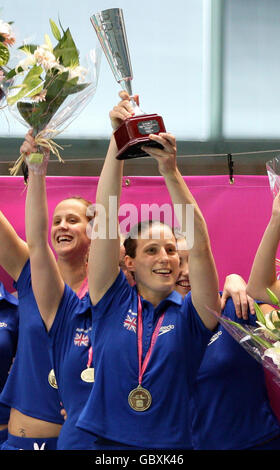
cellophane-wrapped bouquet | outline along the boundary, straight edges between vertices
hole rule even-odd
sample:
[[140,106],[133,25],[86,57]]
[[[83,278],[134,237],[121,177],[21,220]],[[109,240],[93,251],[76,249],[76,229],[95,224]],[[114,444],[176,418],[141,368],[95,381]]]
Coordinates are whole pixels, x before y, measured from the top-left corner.
[[[271,192],[274,198],[275,198],[278,193],[279,193],[280,187],[280,156],[277,156],[270,160],[271,161],[266,162],[266,166]],[[276,267],[276,273],[277,279],[280,279],[280,259],[276,257],[275,261]]]
[[16,37],[15,39],[15,34],[12,27],[13,22],[5,22],[0,18],[0,106],[2,107],[6,94],[8,88],[11,84],[12,80],[7,79],[7,76],[10,70],[9,66],[10,56],[10,49],[15,43]]
[[[44,43],[40,45],[30,44],[25,44],[19,48],[23,56],[15,68],[8,73],[8,78],[14,81],[13,85],[8,89],[7,102],[10,110],[15,117],[28,128],[33,128],[33,135],[41,152],[48,151],[56,155],[59,161],[63,161],[58,150],[63,148],[52,139],[59,134],[77,117],[93,96],[96,90],[99,73],[101,53],[101,49],[97,47],[89,52],[88,69],[80,64],[79,52],[69,29],[64,30],[60,24],[61,31],[54,21],[50,19],[50,25],[53,36],[56,41],[55,46],[47,33],[44,37]],[[24,163],[24,155],[20,156],[10,171],[12,175],[16,175],[22,165],[27,172],[27,168]],[[36,153],[30,157],[31,163],[40,163],[43,158],[42,153]]]
[[265,367],[272,372],[274,379],[278,386],[280,386],[280,301],[270,289],[266,289],[271,301],[271,302],[276,308],[272,308],[269,313],[264,314],[258,304],[255,302],[255,307],[257,319],[256,322],[257,326],[248,325],[244,324],[240,324],[231,320],[224,315],[218,316],[220,315],[215,314],[218,320],[229,334],[252,356]]
[[273,197],[275,197],[278,193],[280,189],[280,156],[277,156],[270,160],[270,161],[266,162],[266,167],[269,181],[270,187]]
[[[280,302],[277,296],[268,288],[267,292],[272,304],[275,308],[271,307],[271,311],[265,315],[257,303],[254,303],[257,317],[256,326],[242,324],[242,325],[229,319],[223,315],[219,316],[214,312],[218,320],[229,334],[253,357],[258,361],[273,374],[275,383],[280,387]],[[280,158],[276,157],[266,163],[270,187],[273,197],[277,195],[280,189]],[[280,261],[277,257],[275,263],[277,278],[279,273]]]

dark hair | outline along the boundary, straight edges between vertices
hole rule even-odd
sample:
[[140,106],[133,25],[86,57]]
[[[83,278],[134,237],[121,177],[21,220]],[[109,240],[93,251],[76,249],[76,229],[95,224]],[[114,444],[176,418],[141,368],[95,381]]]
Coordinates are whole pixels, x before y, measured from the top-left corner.
[[176,236],[173,228],[166,224],[160,221],[156,220],[152,220],[148,219],[150,220],[140,221],[138,224],[134,225],[126,237],[123,244],[125,248],[125,254],[133,258],[135,258],[136,255],[137,241],[139,234],[147,228],[151,227],[155,224],[159,224],[163,226],[166,226],[170,228],[176,240]]

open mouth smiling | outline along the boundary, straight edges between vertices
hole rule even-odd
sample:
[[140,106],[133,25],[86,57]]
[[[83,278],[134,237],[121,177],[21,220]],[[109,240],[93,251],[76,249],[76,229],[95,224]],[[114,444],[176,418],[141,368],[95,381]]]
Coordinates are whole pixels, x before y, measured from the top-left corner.
[[160,268],[162,269],[155,269],[154,268],[153,273],[164,276],[169,276],[172,272],[172,270],[164,268]]
[[69,235],[58,235],[56,238],[57,243],[61,243],[65,242],[68,243],[72,241],[73,239],[73,237]]
[[177,285],[186,289],[189,288],[190,288],[190,284],[188,280],[185,280],[181,279],[183,280],[179,280],[176,282],[176,286]]

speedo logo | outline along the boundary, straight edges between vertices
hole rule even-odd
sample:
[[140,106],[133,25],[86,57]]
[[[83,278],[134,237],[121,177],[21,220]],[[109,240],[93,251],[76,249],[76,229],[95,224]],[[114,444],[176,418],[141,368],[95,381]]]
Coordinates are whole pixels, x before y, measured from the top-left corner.
[[172,330],[173,328],[174,330],[174,325],[170,325],[166,326],[162,326],[159,331],[159,335],[157,336],[159,336]]
[[7,323],[3,322],[0,322],[0,327],[7,327],[8,326]]
[[208,346],[209,346],[219,338],[219,337],[222,333],[222,331],[220,331],[218,332],[212,336],[208,344]]

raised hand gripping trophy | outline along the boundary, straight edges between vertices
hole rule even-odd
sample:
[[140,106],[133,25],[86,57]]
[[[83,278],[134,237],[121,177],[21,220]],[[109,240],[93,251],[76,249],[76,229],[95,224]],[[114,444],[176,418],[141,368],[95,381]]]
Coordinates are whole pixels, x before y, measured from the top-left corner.
[[[95,14],[90,18],[104,52],[112,70],[116,80],[131,97],[132,93],[131,81],[133,77],[123,15],[122,9],[116,8],[101,11]],[[146,156],[149,155],[140,148],[145,144],[150,146],[162,148],[162,146],[148,138],[149,134],[157,134],[161,132],[166,132],[162,117],[156,114],[147,114],[142,111],[132,98],[131,102],[134,109],[134,116],[125,120],[114,132],[118,153],[116,158],[122,160]]]

